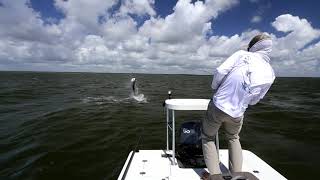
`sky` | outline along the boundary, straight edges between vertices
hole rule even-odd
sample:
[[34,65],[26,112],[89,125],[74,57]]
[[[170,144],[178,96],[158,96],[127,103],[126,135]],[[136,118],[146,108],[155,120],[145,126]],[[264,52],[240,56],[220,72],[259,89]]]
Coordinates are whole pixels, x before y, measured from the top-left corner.
[[244,50],[252,37],[262,32],[271,35],[273,42],[273,50],[270,56],[272,65],[277,76],[305,76],[320,77],[320,10],[320,1],[308,0],[212,0],[199,1],[193,0],[51,0],[0,0],[0,70],[25,71],[92,72],[131,73],[190,74],[212,74],[215,68],[233,53],[239,50]]

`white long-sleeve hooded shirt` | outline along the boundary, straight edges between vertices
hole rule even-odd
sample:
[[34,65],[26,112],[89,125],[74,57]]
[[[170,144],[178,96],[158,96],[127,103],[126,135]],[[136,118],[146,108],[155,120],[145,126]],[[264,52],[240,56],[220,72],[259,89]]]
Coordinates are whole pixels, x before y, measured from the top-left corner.
[[268,55],[271,51],[272,41],[268,39],[259,41],[250,48],[249,52],[242,50],[236,52],[232,55],[214,71],[214,77],[212,83],[212,89],[216,90],[216,92],[213,96],[213,102],[215,106],[227,114],[235,118],[242,116],[249,105],[253,105],[259,102],[259,100],[263,98],[271,86],[275,78],[274,71],[269,63],[270,59]]

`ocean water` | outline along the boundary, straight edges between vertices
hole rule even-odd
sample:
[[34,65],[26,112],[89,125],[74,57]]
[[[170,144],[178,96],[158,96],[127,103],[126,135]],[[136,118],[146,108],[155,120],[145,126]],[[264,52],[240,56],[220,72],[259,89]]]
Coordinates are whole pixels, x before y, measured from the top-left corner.
[[[99,179],[108,180],[117,178],[129,153],[135,146],[139,137],[143,137],[138,149],[164,149],[166,133],[165,124],[165,112],[162,106],[163,101],[167,98],[167,91],[171,90],[174,98],[210,98],[211,94],[210,86],[211,76],[175,75],[126,74],[86,73],[47,73],[25,72],[0,72],[0,179]],[[283,175],[289,179],[313,179],[318,176],[320,156],[320,78],[277,78],[269,93],[258,105],[250,107],[246,113],[243,127],[240,135],[243,148],[255,153]],[[177,112],[177,127],[184,121],[204,118],[203,112],[192,112]],[[130,81],[131,77],[136,77],[141,97],[133,97],[130,92]],[[226,147],[225,141],[221,138],[222,149]]]

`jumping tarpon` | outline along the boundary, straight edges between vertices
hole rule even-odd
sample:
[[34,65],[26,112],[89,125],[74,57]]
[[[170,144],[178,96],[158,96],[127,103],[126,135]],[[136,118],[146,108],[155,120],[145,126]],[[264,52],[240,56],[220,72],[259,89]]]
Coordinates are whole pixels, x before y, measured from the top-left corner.
[[136,85],[136,80],[137,79],[133,78],[131,80],[131,86],[133,95],[135,96],[139,93],[138,92]]

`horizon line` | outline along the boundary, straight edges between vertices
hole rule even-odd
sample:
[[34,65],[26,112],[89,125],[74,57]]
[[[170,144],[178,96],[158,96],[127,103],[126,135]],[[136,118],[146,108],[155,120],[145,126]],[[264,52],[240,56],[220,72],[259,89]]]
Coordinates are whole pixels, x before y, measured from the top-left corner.
[[[84,73],[101,74],[141,74],[158,75],[185,75],[202,76],[214,76],[211,74],[196,74],[178,73],[152,73],[134,72],[130,72],[132,73],[126,72],[101,72],[83,71],[44,71],[38,70],[40,71],[32,70],[0,70],[0,74],[2,72],[13,72],[38,73]],[[316,76],[277,76],[275,77],[288,78],[320,78],[320,77]]]

